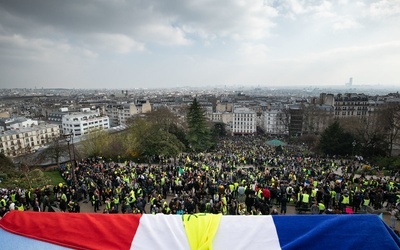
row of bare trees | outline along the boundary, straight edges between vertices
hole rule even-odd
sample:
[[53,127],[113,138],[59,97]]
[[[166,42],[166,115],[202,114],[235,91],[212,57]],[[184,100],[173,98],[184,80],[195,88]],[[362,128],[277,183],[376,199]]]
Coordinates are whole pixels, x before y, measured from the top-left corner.
[[400,143],[400,103],[387,103],[377,111],[368,117],[340,119],[341,126],[347,131],[354,135],[357,145],[361,146],[364,155],[369,156],[376,154],[383,155],[392,156],[393,149],[395,145]]

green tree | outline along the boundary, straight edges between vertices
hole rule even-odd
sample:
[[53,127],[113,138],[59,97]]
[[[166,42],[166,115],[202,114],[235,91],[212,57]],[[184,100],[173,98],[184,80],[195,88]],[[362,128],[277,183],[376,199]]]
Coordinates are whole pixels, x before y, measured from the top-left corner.
[[379,157],[375,158],[375,162],[379,167],[380,171],[382,169],[390,170],[392,177],[395,173],[395,172],[399,171],[400,167],[400,157],[398,156],[396,157]]
[[[0,173],[4,174],[6,176],[12,174],[13,174],[17,171],[16,170],[15,166],[13,162],[10,158],[6,156],[2,153],[0,153]],[[0,177],[1,179],[1,175]]]
[[227,134],[226,127],[225,129],[225,124],[222,122],[215,122],[212,130],[214,136],[217,137],[226,136]]
[[204,111],[199,103],[195,97],[192,103],[189,107],[187,115],[187,123],[188,127],[187,138],[189,145],[190,149],[196,152],[202,152],[206,151],[212,147],[214,143],[213,142],[212,134],[209,126],[208,126]]
[[176,136],[165,129],[162,124],[147,120],[148,119],[136,119],[133,125],[130,126],[129,131],[125,144],[127,150],[127,154],[134,157],[142,158],[161,157],[159,156],[168,157],[175,157],[184,150],[185,146]]
[[318,147],[321,152],[328,155],[348,155],[353,154],[355,149],[356,143],[353,145],[355,141],[355,137],[351,134],[345,131],[340,125],[338,121],[335,121],[334,123],[327,127],[321,135]]
[[145,115],[145,119],[153,124],[157,124],[161,130],[171,134],[175,135],[177,139],[186,145],[187,145],[185,132],[183,128],[183,124],[177,115],[172,112],[169,108],[165,107],[162,107],[154,111],[150,112]]
[[[81,143],[82,147],[81,147],[83,155],[87,157],[100,156],[104,156],[104,154],[106,154],[111,153],[108,151],[108,147],[110,140],[111,135],[107,132],[103,130],[95,129],[90,131],[89,132],[84,138]],[[108,158],[111,155],[107,155]]]

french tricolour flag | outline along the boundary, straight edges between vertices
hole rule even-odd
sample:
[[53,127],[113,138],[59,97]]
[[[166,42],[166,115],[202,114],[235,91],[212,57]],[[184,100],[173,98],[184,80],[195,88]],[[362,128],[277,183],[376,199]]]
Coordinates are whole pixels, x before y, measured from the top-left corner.
[[210,249],[220,250],[249,249],[367,249],[400,249],[400,240],[386,224],[376,215],[342,215],[266,216],[227,216],[208,214],[185,215],[185,216],[159,214],[155,215],[146,214],[142,215],[73,213],[46,213],[13,211],[7,214],[0,221],[0,249],[7,249],[108,249],[141,249],[145,250],[154,249],[186,249],[190,250],[199,249],[205,250]]

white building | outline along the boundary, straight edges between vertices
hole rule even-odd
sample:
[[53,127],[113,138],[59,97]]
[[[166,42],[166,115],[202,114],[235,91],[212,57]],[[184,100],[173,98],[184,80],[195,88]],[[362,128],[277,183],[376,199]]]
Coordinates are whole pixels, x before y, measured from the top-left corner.
[[231,129],[232,135],[243,134],[241,135],[255,134],[256,132],[256,121],[257,117],[256,112],[247,108],[235,108],[233,112],[233,119]]
[[13,130],[18,129],[25,128],[38,125],[38,121],[36,120],[29,119],[24,117],[18,117],[14,118],[2,119],[0,121],[0,131]]
[[111,104],[106,107],[106,113],[110,120],[110,126],[113,127],[121,125],[125,125],[127,120],[134,115],[137,114],[141,113],[141,109],[133,103],[125,103],[123,104]]
[[265,132],[265,133],[274,134],[288,134],[288,120],[287,116],[282,110],[278,109],[274,109],[270,110],[267,110],[262,113],[262,126]]
[[73,113],[63,116],[62,121],[62,134],[66,135],[67,134],[71,134],[74,136],[79,136],[87,134],[92,130],[97,129],[110,129],[109,116],[102,116],[97,112],[83,112],[81,113]]
[[5,131],[1,133],[0,140],[0,152],[7,156],[12,157],[25,154],[30,153],[49,143],[54,139],[60,137],[60,131],[58,125],[50,124],[44,124],[40,125],[12,130]]

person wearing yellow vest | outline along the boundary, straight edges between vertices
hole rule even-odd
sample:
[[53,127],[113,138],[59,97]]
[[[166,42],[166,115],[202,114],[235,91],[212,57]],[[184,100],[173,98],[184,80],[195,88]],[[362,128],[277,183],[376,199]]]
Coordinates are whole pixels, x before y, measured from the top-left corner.
[[118,212],[119,208],[119,196],[117,195],[116,194],[112,201],[112,203],[116,211]]
[[7,203],[4,197],[2,197],[0,201],[0,209],[2,207],[6,207]]
[[303,193],[301,189],[297,194],[297,198],[296,205],[297,207],[301,206],[301,198]]
[[330,192],[331,198],[331,202],[333,204],[331,204],[333,208],[336,204],[336,199],[335,201],[336,195],[336,191],[335,190],[331,190]]
[[259,188],[257,192],[257,196],[261,201],[262,197],[262,188]]
[[71,212],[75,212],[74,209],[75,205],[74,201],[70,200],[72,201],[69,201],[68,206],[68,212],[73,213]]
[[65,193],[62,193],[60,201],[60,209],[64,212],[66,211],[67,207],[67,201],[68,201],[67,197]]
[[129,204],[131,209],[133,209],[134,205],[134,204],[136,201],[136,199],[134,191],[133,190],[130,192],[129,199]]
[[239,183],[238,182],[234,182],[234,187],[233,198],[237,198],[238,196],[238,191]]
[[222,193],[221,198],[221,211],[223,215],[227,215],[228,213],[228,208],[227,199],[224,193],[223,195]]
[[130,205],[130,196],[128,192],[124,198],[124,204],[122,208],[121,207],[121,212],[123,213],[127,212],[130,213],[132,211]]
[[317,188],[313,187],[315,188],[312,188],[311,193],[311,195],[310,195],[313,201],[316,197],[317,193]]
[[115,194],[119,196],[117,197],[120,197],[122,190],[121,186],[117,186],[119,187],[115,188]]
[[150,199],[150,203],[151,207],[153,204],[154,206],[156,202],[156,198],[153,196],[152,195]]
[[370,199],[368,195],[366,195],[363,199],[362,204],[362,208],[363,212],[367,212],[367,208],[370,204]]
[[22,203],[20,206],[15,205],[15,208],[19,211],[24,211],[25,209]]
[[13,192],[10,197],[11,197],[11,201],[15,203],[16,201],[16,194],[17,193]]
[[347,190],[345,190],[343,194],[342,196],[341,194],[339,205],[341,210],[345,209],[350,203],[350,198],[349,194]]
[[110,212],[111,208],[111,202],[109,198],[107,198],[105,202],[105,210],[108,212]]
[[318,202],[319,212],[320,210],[319,214],[320,214],[324,213],[325,209],[325,207],[324,203],[320,202],[319,204]]
[[[139,187],[136,191],[137,198],[138,197],[143,197],[143,191],[141,187]],[[133,194],[134,196],[134,193]]]
[[302,195],[301,196],[301,203],[303,207],[308,207],[310,203],[310,197],[306,190],[304,190]]
[[162,213],[167,214],[171,214],[171,210],[167,203],[165,202],[163,205]]

